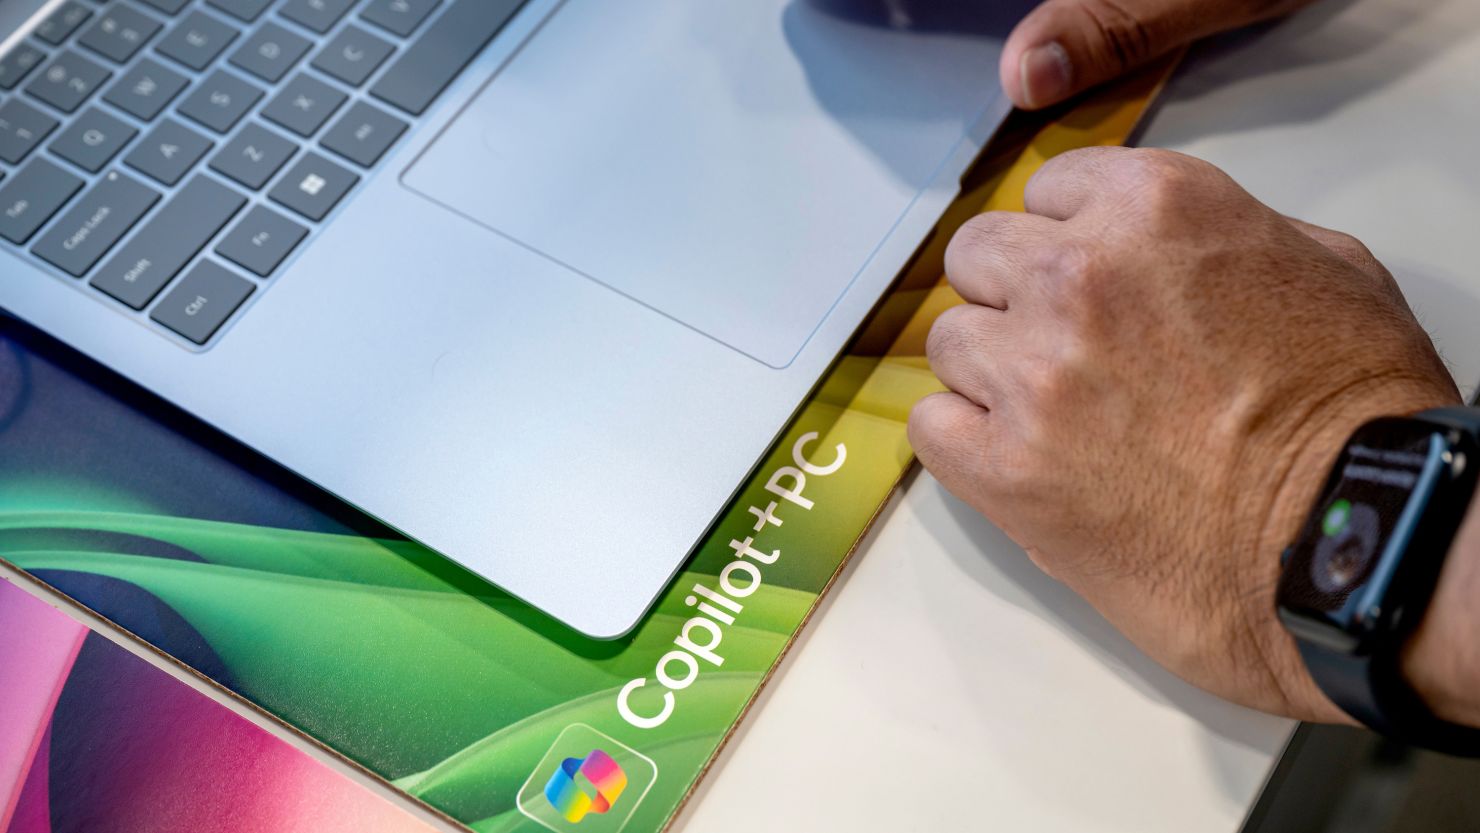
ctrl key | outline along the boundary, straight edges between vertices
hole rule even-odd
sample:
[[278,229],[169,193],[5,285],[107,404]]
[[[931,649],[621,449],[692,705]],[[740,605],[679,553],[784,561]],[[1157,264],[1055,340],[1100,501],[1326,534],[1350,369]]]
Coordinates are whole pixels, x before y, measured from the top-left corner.
[[211,261],[201,261],[153,309],[150,316],[153,320],[197,344],[205,344],[211,337],[252,292],[254,287],[251,283]]

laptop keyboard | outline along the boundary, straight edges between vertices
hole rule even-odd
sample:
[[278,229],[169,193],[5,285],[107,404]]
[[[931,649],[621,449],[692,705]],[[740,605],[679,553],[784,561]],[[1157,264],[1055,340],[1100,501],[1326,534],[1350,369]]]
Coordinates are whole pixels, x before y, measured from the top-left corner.
[[0,247],[10,247],[149,324],[195,345],[206,345],[317,231],[523,4],[520,0],[68,0],[12,51],[0,57]]

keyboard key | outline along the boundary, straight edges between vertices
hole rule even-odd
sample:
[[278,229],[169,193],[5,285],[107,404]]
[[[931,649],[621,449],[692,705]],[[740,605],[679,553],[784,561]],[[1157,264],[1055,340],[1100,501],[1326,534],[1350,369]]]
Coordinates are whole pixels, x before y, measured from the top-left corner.
[[207,0],[210,5],[245,22],[254,22],[270,4],[273,0]]
[[90,280],[91,285],[136,310],[141,309],[205,247],[245,205],[246,198],[206,176],[197,176],[166,203]]
[[229,59],[232,64],[268,82],[278,82],[310,49],[310,41],[273,23],[267,23],[258,29]]
[[27,86],[26,92],[66,113],[72,112],[112,75],[110,70],[74,52],[68,51],[60,54],[50,63],[44,71]]
[[31,44],[22,44],[0,58],[0,90],[11,90],[46,58],[46,53]]
[[361,14],[361,18],[393,34],[403,37],[409,36],[438,5],[440,0],[373,0]]
[[313,60],[313,67],[352,86],[358,86],[364,83],[395,49],[393,45],[363,29],[351,25],[344,28]]
[[216,253],[265,278],[269,277],[306,236],[308,229],[261,205],[253,207],[216,248]]
[[20,100],[13,99],[0,106],[0,159],[11,164],[18,164],[58,126],[58,121]]
[[138,132],[135,128],[96,108],[89,108],[66,128],[50,146],[51,151],[89,172],[95,173],[101,170]]
[[108,58],[120,63],[126,62],[163,28],[157,21],[122,3],[113,3],[79,40],[80,44]]
[[151,121],[171,103],[184,89],[188,83],[186,77],[146,57],[140,61],[112,86],[104,97],[107,102],[144,121]]
[[223,52],[239,35],[239,31],[209,15],[199,12],[193,12],[171,30],[158,46],[157,51],[191,69],[202,71]]
[[186,276],[152,311],[150,318],[198,344],[204,344],[256,288],[251,282],[232,273],[212,261],[201,261]]
[[176,15],[181,11],[189,4],[190,0],[141,0],[146,4],[163,13],[169,15]]
[[359,180],[357,175],[315,153],[310,152],[300,159],[290,171],[268,194],[271,199],[313,221],[320,221],[327,215]]
[[297,151],[297,145],[253,122],[244,128],[209,162],[211,168],[253,190],[261,189]]
[[352,6],[356,0],[291,0],[278,12],[284,17],[320,34],[327,33]]
[[33,31],[35,36],[53,45],[60,45],[92,16],[92,11],[75,1],[68,2],[54,12]]
[[262,90],[227,73],[218,70],[195,87],[179,107],[180,113],[219,133],[227,133],[247,113],[264,94]]
[[323,138],[322,143],[324,147],[364,167],[373,166],[380,158],[408,128],[408,124],[365,102],[356,102]]
[[372,95],[413,115],[421,115],[462,70],[489,42],[524,4],[525,0],[457,0],[391,66],[370,91]]
[[309,137],[316,133],[343,104],[347,98],[345,94],[325,83],[305,74],[299,74],[283,87],[262,112],[263,117],[304,137]]
[[17,245],[23,244],[83,187],[83,180],[44,159],[36,159],[7,182],[0,190],[0,236]]
[[152,130],[145,138],[125,159],[126,164],[167,186],[174,186],[214,146],[213,142],[195,131],[173,120],[166,120]]
[[82,277],[159,199],[161,194],[136,180],[116,172],[111,172],[95,185],[54,224],[32,251],[37,255],[73,276]]

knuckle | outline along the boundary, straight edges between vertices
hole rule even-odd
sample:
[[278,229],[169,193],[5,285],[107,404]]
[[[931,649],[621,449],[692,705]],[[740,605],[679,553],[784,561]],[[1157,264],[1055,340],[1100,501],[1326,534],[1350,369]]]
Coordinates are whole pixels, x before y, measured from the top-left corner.
[[1173,172],[1186,167],[1197,160],[1171,150],[1159,148],[1141,148],[1136,149],[1122,157],[1126,162],[1150,173],[1166,173]]
[[[1036,377],[1038,381],[1032,390],[1036,406],[1044,413],[1058,413],[1071,404],[1078,392],[1071,360],[1067,357],[1061,357],[1057,360],[1045,360],[1037,369]],[[1046,443],[1034,442],[1035,447]]]
[[921,463],[949,488],[960,496],[963,488],[979,501],[996,504],[1014,502],[1042,491],[1043,473],[1050,470],[1055,459],[1017,435],[1017,429],[992,431],[987,429],[987,410],[963,406],[959,396],[951,393],[935,393],[917,402],[909,415],[907,434],[910,444]]
[[926,354],[929,364],[933,367],[937,366],[942,356],[948,353],[956,336],[950,329],[948,318],[950,308],[944,312],[932,323],[926,339]]
[[970,348],[976,340],[973,334],[973,327],[969,320],[971,313],[970,305],[962,304],[947,309],[938,315],[927,334],[926,349],[927,358],[932,365],[936,365],[943,357],[958,353]]
[[1374,266],[1379,265],[1377,258],[1367,245],[1354,236],[1343,232],[1333,232],[1333,247],[1350,259],[1360,262],[1363,266]]
[[1019,423],[1025,447],[1030,449],[1050,447],[1050,435],[1056,426],[1062,427],[1060,415],[1079,411],[1086,403],[1084,397],[1094,379],[1107,375],[1103,370],[1097,374],[1094,368],[1116,349],[1101,336],[1102,318],[1092,311],[1084,313],[1083,321],[1071,321],[1057,328],[1053,340],[1017,357],[1013,377],[1014,402],[1026,418]]
[[966,221],[957,232],[956,239],[963,245],[969,247],[988,245],[998,237],[1002,225],[1006,218],[1002,212],[987,212],[978,214]]
[[975,216],[962,225],[953,236],[948,245],[945,258],[948,272],[952,273],[964,269],[975,271],[983,267],[988,261],[989,252],[999,245],[1003,237],[1005,218],[999,213],[988,213]]
[[1134,232],[1171,232],[1188,229],[1190,220],[1214,215],[1229,210],[1229,194],[1223,187],[1221,172],[1209,163],[1174,152],[1156,150],[1138,152],[1127,157],[1119,173],[1131,214],[1140,222],[1127,226]]
[[1076,241],[1066,241],[1045,249],[1042,254],[1045,269],[1053,276],[1072,283],[1087,282],[1099,271],[1098,259],[1087,244]]
[[991,492],[1003,462],[1003,449],[987,429],[987,411],[967,404],[959,395],[947,392],[930,394],[916,403],[911,412],[907,426],[907,437],[916,456],[938,479],[959,495],[963,489],[981,498]]
[[1046,288],[1050,297],[1060,309],[1076,309],[1097,299],[1112,275],[1105,258],[1095,247],[1085,243],[1074,241],[1043,248],[1037,255],[1037,266],[1040,273],[1048,278]]
[[951,450],[966,432],[961,409],[952,406],[951,394],[935,393],[921,399],[912,407],[907,424],[907,437],[916,454],[927,466],[935,466],[956,458]]
[[1206,184],[1206,173],[1203,169],[1205,163],[1171,152],[1159,150],[1148,150],[1128,156],[1126,175],[1130,178],[1131,184],[1147,196],[1162,200],[1181,200],[1186,197],[1196,197]]
[[1046,159],[1029,178],[1025,186],[1025,195],[1056,190],[1065,182],[1082,177],[1090,177],[1113,169],[1120,157],[1135,152],[1124,148],[1091,146],[1070,149],[1053,155]]

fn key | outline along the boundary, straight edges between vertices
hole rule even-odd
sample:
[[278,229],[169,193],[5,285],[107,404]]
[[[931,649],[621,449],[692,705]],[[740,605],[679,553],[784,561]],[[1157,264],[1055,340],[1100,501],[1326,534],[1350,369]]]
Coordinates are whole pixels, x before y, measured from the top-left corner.
[[197,344],[205,344],[210,338],[251,293],[254,288],[250,282],[209,261],[203,260],[195,266],[151,312],[152,319]]

